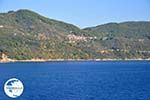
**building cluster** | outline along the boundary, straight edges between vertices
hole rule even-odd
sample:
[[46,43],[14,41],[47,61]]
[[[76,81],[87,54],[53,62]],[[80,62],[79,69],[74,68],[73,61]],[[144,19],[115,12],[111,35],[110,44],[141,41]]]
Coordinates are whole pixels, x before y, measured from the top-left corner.
[[83,41],[86,42],[86,41],[96,39],[96,37],[92,37],[80,36],[72,34],[68,35],[67,34],[67,38],[71,44],[72,43]]

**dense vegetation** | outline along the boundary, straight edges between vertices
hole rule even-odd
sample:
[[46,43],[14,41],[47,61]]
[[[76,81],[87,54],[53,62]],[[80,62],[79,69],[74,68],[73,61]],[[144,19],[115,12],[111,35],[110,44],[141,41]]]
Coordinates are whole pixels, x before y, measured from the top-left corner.
[[[108,59],[106,58],[115,59],[125,59],[127,58],[132,59],[141,58],[145,59],[150,58],[150,22],[133,22],[115,23],[111,23],[89,28],[81,29],[71,24],[66,23],[46,18],[34,12],[27,10],[20,10],[15,12],[10,10],[8,13],[1,13],[0,16],[0,54],[6,54],[9,58],[21,60],[22,59],[33,59],[31,58],[40,59]],[[70,34],[72,39],[68,38]],[[79,41],[78,38],[82,38]],[[73,37],[74,36],[79,36],[77,37]]]

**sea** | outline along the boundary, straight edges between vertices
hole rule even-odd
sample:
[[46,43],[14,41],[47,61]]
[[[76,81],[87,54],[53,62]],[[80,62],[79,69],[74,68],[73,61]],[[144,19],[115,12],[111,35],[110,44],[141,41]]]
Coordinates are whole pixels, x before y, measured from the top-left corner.
[[[25,62],[3,63],[0,64],[0,100],[150,100],[150,61],[98,61],[100,62],[92,61],[63,61],[61,62]],[[4,85],[7,80],[12,78],[16,78],[20,80],[23,84],[24,88],[22,95],[16,98],[12,98],[8,97],[4,91]]]

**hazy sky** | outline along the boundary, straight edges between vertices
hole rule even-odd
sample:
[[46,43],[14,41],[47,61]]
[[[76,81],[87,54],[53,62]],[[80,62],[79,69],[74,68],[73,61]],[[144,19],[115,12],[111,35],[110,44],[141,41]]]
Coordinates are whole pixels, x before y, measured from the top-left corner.
[[93,26],[105,23],[112,22],[132,21],[150,21],[150,0],[0,0],[0,12],[6,12],[10,10],[27,9],[29,9],[41,14],[45,16],[50,18],[59,20],[74,24],[82,28],[85,27],[89,26]]

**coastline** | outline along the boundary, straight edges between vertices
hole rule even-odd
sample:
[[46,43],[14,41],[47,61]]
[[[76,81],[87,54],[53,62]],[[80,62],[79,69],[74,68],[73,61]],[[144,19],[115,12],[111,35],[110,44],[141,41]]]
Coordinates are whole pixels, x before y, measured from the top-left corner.
[[150,61],[150,58],[146,59],[138,58],[134,59],[36,59],[24,60],[20,60],[8,59],[4,59],[0,60],[0,63],[4,63],[19,62],[63,62],[67,61],[65,62],[69,61],[67,62],[73,61],[77,62],[75,61],[79,62],[77,61],[81,62],[79,61],[94,61],[98,62],[103,61]]

